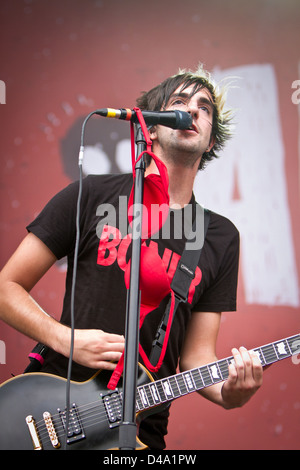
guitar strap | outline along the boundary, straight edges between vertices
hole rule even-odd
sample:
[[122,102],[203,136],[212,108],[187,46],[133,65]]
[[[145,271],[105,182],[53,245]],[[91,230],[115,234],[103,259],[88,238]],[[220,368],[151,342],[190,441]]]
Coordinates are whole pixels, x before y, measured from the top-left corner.
[[[196,269],[200,258],[210,219],[210,214],[209,210],[197,207],[204,211],[204,231],[203,242],[200,248],[197,250],[189,248],[191,242],[189,237],[183,253],[179,261],[171,284],[171,288],[175,295],[175,304],[173,318],[180,303],[187,302],[189,290],[191,283],[194,278]],[[165,310],[163,317],[158,329],[154,340],[152,344],[152,348],[150,356],[150,360],[151,364],[157,364],[160,356],[164,341],[169,317],[171,304],[171,299],[170,299]],[[196,221],[197,217],[196,216],[193,223],[192,234],[196,234]]]

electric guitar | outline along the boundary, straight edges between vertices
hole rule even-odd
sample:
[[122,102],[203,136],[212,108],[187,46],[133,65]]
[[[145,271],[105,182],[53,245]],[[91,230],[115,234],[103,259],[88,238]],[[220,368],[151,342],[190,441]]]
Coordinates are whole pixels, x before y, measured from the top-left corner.
[[[112,372],[101,370],[86,382],[70,382],[70,407],[67,419],[65,407],[66,399],[66,379],[43,373],[31,373],[17,376],[5,382],[0,388],[0,450],[59,450],[67,448],[68,450],[93,449],[97,450],[118,449],[119,435],[119,426],[122,422],[122,381],[119,388],[112,391],[106,387]],[[139,423],[147,414],[155,412],[157,407],[183,396],[227,379],[228,375],[228,366],[233,360],[232,356],[210,364],[155,381],[150,374],[143,366],[139,365],[136,398],[136,418]],[[300,334],[254,349],[258,356],[262,365],[265,366],[300,353]],[[147,447],[136,437],[136,449],[143,449]],[[66,437],[66,422],[68,422],[68,431]]]

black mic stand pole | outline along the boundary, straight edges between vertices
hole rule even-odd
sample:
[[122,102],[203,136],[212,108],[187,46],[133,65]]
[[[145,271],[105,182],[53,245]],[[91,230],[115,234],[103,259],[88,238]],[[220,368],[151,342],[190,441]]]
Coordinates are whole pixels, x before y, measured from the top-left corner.
[[[132,226],[132,255],[131,260],[130,283],[127,300],[125,339],[124,361],[123,384],[123,407],[122,422],[119,428],[119,450],[134,450],[136,447],[136,437],[137,433],[136,418],[136,402],[138,363],[139,333],[140,305],[140,291],[139,287],[140,271],[140,261],[142,226],[142,213],[145,163],[143,155],[136,165],[135,170],[136,172],[134,184],[134,210]],[[135,141],[137,145],[137,157],[146,149],[146,142],[140,125],[137,125]]]

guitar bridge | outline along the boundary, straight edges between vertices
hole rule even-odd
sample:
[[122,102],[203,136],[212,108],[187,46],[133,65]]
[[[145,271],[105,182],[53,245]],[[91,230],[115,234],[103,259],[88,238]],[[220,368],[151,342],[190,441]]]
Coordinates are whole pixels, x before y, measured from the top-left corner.
[[42,447],[39,436],[37,430],[35,421],[32,415],[30,415],[26,417],[26,423],[28,427],[29,432],[32,440],[34,450],[40,450],[43,448]]
[[116,426],[118,426],[122,419],[122,405],[120,396],[118,392],[119,391],[111,391],[113,392],[108,392],[105,394],[101,394],[101,395],[106,412],[109,423],[110,428],[112,428]]
[[[82,426],[78,410],[76,404],[74,403],[69,411],[69,418],[67,438],[67,444],[71,444],[72,442],[76,442],[86,437]],[[66,410],[63,411],[58,408],[59,415],[65,431],[66,433]]]

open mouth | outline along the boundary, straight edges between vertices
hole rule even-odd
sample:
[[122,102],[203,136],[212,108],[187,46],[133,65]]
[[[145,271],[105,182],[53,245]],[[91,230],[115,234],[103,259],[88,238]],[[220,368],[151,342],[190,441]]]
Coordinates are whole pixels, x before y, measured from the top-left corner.
[[195,124],[192,124],[188,129],[188,130],[193,131],[197,133],[198,133],[198,130]]

